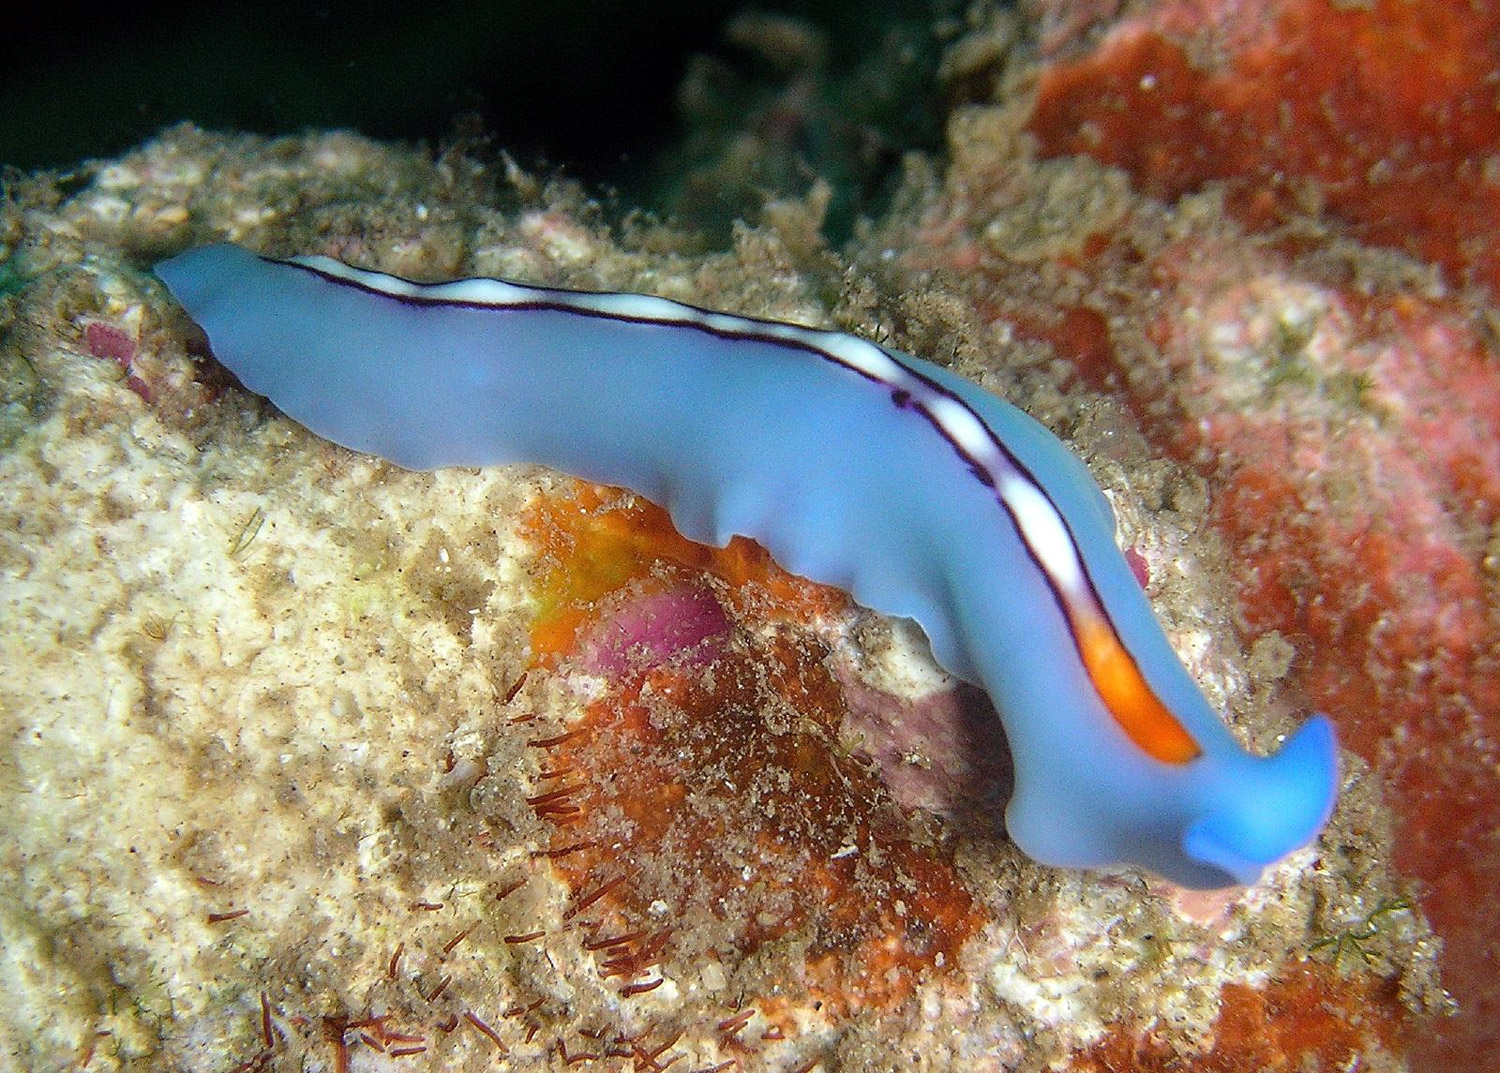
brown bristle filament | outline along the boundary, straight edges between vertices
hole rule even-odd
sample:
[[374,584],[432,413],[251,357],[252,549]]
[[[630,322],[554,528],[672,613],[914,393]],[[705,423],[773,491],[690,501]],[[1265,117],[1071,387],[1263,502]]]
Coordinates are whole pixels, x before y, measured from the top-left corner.
[[636,976],[655,965],[661,960],[660,956],[672,933],[672,929],[668,928],[657,933],[635,950],[622,950],[607,958],[601,965],[601,973],[604,977],[617,976]]
[[570,919],[599,900],[611,891],[626,881],[628,875],[622,874],[606,882],[589,894],[583,897],[563,914],[563,919]]
[[748,1008],[717,1024],[717,1030],[724,1035],[732,1035],[744,1027],[754,1016],[756,1012],[754,1008]]
[[344,1035],[348,1026],[346,1020],[324,1016],[322,1022],[324,1039],[333,1044],[334,1050],[334,1061],[333,1066],[335,1073],[350,1073],[348,1048]]
[[497,891],[495,898],[497,901],[502,900],[522,887],[526,884],[527,878],[521,878],[516,880]]
[[[657,1064],[657,1059],[670,1048],[676,1044],[683,1034],[683,1030],[681,1028],[652,1051],[646,1051],[636,1045],[637,1055],[654,1068],[666,1068]],[[673,1061],[678,1060],[674,1057]]]
[[260,994],[262,1036],[265,1048],[269,1050],[274,1044],[275,1040],[273,1035],[269,1000],[267,994],[263,990]]
[[460,932],[446,943],[441,949],[444,956],[451,954],[453,950],[471,934],[477,926],[476,922]]
[[643,930],[626,933],[618,936],[603,938],[589,938],[582,943],[585,950],[596,951],[635,942],[646,937],[648,933]]
[[527,740],[526,744],[530,747],[548,749],[579,738],[587,734],[587,728],[578,728],[549,738]]
[[509,1053],[508,1049],[494,1029],[483,1020],[471,1011],[465,1010],[463,1016],[474,1028],[490,1040],[493,1045],[502,1053]]
[[568,787],[564,787],[545,793],[524,799],[527,804],[535,807],[562,801],[568,797],[587,789],[586,785],[578,784]]

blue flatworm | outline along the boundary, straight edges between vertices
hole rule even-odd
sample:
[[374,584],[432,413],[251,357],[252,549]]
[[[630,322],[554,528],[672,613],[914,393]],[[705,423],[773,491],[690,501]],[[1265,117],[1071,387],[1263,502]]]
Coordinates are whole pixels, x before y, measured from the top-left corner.
[[849,335],[709,311],[652,296],[564,291],[480,278],[425,285],[315,257],[267,259],[230,244],[192,250],[157,266],[157,274],[209,336],[215,355],[248,386],[320,436],[412,469],[529,461],[635,491],[665,506],[684,536],[720,546],[735,534],[759,540],[786,569],[846,590],[868,608],[919,622],[944,668],[986,689],[1003,719],[1017,781],[1006,815],[1008,831],[1025,853],[1054,866],[1137,864],[1193,888],[1254,882],[1264,868],[1312,839],[1330,814],[1336,787],[1336,747],[1330,721],[1314,715],[1271,757],[1254,757],[1240,747],[1178,661],[1115,542],[1113,514],[1083,465],[1055,437],[1016,408],[936,365]]

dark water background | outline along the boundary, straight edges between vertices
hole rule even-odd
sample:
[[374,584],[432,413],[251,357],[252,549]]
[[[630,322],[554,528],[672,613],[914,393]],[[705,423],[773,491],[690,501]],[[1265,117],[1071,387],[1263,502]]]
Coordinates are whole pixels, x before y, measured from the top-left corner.
[[[860,103],[882,94],[917,102],[896,115],[856,118],[875,127],[889,165],[905,148],[937,145],[940,128],[935,106],[922,98],[938,55],[931,30],[937,9],[959,10],[943,0],[766,0],[748,8],[742,0],[573,0],[567,4],[510,0],[432,0],[395,6],[358,1],[167,2],[99,9],[66,0],[50,4],[8,4],[6,58],[0,73],[0,164],[26,170],[69,167],[83,159],[114,156],[170,123],[189,119],[206,128],[272,134],[315,128],[351,128],[371,137],[437,144],[480,134],[530,167],[555,168],[650,204],[666,158],[680,155],[688,127],[704,118],[685,114],[680,99],[692,62],[710,59],[709,89],[723,96],[723,123],[747,122],[785,87],[789,73],[763,55],[725,39],[729,19],[747,10],[792,16],[821,33],[827,47],[821,82],[832,85],[863,68],[868,87],[851,98]],[[805,135],[809,155],[846,153],[813,130]],[[882,49],[903,54],[903,69],[881,72],[874,56]]]

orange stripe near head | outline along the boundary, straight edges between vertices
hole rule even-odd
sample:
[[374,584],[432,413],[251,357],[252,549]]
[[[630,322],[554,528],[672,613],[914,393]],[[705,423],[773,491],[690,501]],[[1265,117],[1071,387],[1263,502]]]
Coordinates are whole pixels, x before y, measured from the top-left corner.
[[1153,758],[1169,763],[1184,764],[1200,755],[1201,749],[1176,718],[1161,702],[1146,682],[1134,660],[1122,645],[1110,624],[1101,618],[1090,615],[1075,617],[1072,624],[1087,673],[1109,712],[1133,743]]

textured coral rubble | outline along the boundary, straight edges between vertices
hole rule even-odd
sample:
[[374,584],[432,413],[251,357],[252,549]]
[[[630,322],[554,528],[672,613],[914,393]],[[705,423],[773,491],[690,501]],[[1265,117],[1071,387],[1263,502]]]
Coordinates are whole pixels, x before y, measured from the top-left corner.
[[[1125,411],[1069,380],[1046,344],[1013,344],[952,281],[869,249],[869,267],[852,268],[817,246],[815,206],[783,205],[779,230],[743,231],[729,254],[673,255],[671,231],[638,223],[610,235],[573,190],[515,174],[497,194],[461,155],[434,162],[339,135],[270,143],[177,130],[108,167],[71,199],[40,177],[5,208],[4,372],[7,402],[0,535],[0,712],[5,720],[3,925],[8,999],[0,1013],[6,1055],[22,1068],[573,1068],[1041,1068],[1051,1061],[1108,1062],[1122,1039],[1161,1061],[1211,1053],[1224,1069],[1261,1059],[1260,1038],[1293,1021],[1330,1061],[1398,1061],[1406,1013],[1438,1003],[1426,926],[1389,867],[1387,826],[1366,767],[1352,760],[1343,805],[1326,839],[1241,896],[1190,900],[1136,875],[1059,874],[1019,858],[986,812],[944,805],[1004,796],[969,727],[974,697],[952,697],[906,634],[778,571],[751,547],[695,549],[633,500],[525,469],[410,474],[316,441],[222,378],[145,268],[156,256],[212,235],[285,250],[319,250],[406,275],[500,274],[566,285],[639,289],[762,315],[842,325],[957,364],[1076,438],[1094,460],[1152,574],[1152,591],[1195,670],[1259,749],[1296,721],[1274,682],[1284,646],[1263,638],[1247,660],[1235,647],[1223,551],[1201,532],[1203,487],[1171,462],[1150,460]],[[929,210],[943,188],[914,173],[907,206]],[[1055,176],[1017,156],[1017,189]]]

